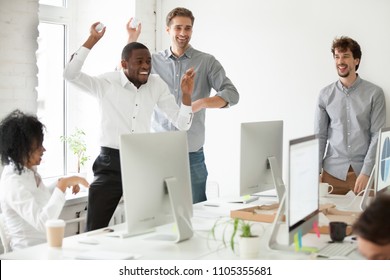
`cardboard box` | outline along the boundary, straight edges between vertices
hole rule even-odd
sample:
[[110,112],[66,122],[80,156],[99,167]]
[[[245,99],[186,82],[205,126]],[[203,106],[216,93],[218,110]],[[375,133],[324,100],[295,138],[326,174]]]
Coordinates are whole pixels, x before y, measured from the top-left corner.
[[[242,209],[234,210],[230,211],[230,218],[240,218],[244,220],[269,223],[273,222],[279,207],[279,204],[275,204],[256,206]],[[348,223],[347,231],[347,235],[350,235],[352,232],[352,225],[359,216],[361,212],[348,211],[344,211],[336,209],[334,204],[324,204],[320,206],[320,211],[331,221],[342,221]],[[329,234],[329,226],[320,226],[319,229],[320,233],[325,234]],[[285,216],[283,216],[283,221],[285,220]]]
[[272,223],[275,217],[279,207],[279,206],[278,202],[274,204],[257,206],[236,210],[232,210],[230,213],[230,217],[233,218],[240,218],[244,220],[248,220],[252,221],[261,222]]

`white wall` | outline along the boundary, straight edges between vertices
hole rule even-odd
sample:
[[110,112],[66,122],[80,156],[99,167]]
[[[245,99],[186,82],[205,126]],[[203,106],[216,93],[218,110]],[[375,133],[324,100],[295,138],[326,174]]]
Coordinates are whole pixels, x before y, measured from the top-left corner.
[[26,111],[36,113],[36,105],[37,93],[35,89],[37,85],[37,70],[35,53],[38,47],[37,41],[38,31],[38,0],[33,1],[23,0],[1,0],[0,3],[0,102],[0,119],[12,110],[16,108],[20,108]]
[[[207,114],[205,154],[210,178],[219,181],[222,193],[238,193],[239,175],[239,131],[241,122],[280,119],[284,120],[284,175],[287,168],[287,140],[308,135],[313,133],[314,109],[317,96],[321,88],[337,79],[336,72],[330,50],[332,41],[336,36],[347,35],[358,41],[361,46],[363,54],[359,73],[361,77],[377,84],[384,89],[389,109],[390,83],[387,67],[390,61],[390,34],[388,30],[390,23],[390,2],[386,0],[327,0],[247,0],[243,1],[225,0],[162,0],[162,26],[165,26],[165,16],[175,6],[184,6],[194,12],[195,20],[192,44],[195,48],[213,54],[221,61],[228,75],[238,88],[241,98],[239,104],[227,110],[209,110]],[[166,48],[169,44],[169,36],[162,36],[162,47]],[[387,115],[389,120],[390,108]]]

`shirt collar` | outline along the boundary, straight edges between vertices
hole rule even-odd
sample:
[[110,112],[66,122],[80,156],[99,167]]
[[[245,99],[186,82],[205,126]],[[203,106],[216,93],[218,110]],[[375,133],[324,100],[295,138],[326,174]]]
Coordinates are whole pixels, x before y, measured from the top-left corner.
[[179,59],[183,57],[189,58],[189,60],[192,56],[194,52],[194,50],[192,46],[190,44],[189,46],[182,56],[179,58],[178,58],[172,53],[171,48],[171,47],[165,50],[164,56],[166,59],[171,58],[175,59]]
[[123,68],[120,72],[121,86],[124,87],[129,83],[130,84],[132,84],[129,80],[125,74]]
[[357,77],[353,84],[348,88],[347,88],[342,84],[340,80],[338,82],[339,87],[344,91],[346,92],[350,92],[354,90],[359,86],[362,81],[362,80],[358,74]]

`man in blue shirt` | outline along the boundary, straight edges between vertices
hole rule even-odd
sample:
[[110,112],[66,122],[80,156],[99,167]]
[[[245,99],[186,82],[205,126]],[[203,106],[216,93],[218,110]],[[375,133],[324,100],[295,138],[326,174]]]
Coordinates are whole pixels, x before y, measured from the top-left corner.
[[[152,73],[158,74],[168,85],[172,94],[174,95],[177,103],[181,103],[181,96],[179,83],[181,77],[187,69],[194,67],[196,73],[192,103],[194,115],[191,128],[188,132],[188,137],[193,203],[201,202],[206,200],[205,190],[208,172],[205,163],[203,148],[205,140],[205,108],[227,108],[238,103],[239,99],[239,93],[229,78],[227,77],[224,69],[218,60],[212,55],[196,50],[190,44],[193,29],[194,19],[192,12],[185,8],[178,7],[168,13],[166,20],[166,30],[171,39],[171,44],[170,48],[159,52],[152,55]],[[153,127],[155,131],[167,131],[175,129],[169,121],[156,109]],[[132,18],[126,27],[129,35],[128,42],[138,41],[137,40],[141,30],[141,24],[136,28],[131,27]],[[214,96],[210,96],[211,88],[217,92]]]
[[381,88],[361,78],[356,72],[359,66],[362,54],[359,44],[349,37],[343,37],[333,40],[332,51],[337,71],[339,76],[339,80],[322,89],[319,96],[316,111],[315,132],[320,138],[320,171],[322,167],[322,181],[332,184],[334,194],[344,194],[351,190],[356,194],[360,193],[366,186],[371,172],[374,168],[378,135],[380,128],[384,127],[386,118],[386,110],[384,93]]

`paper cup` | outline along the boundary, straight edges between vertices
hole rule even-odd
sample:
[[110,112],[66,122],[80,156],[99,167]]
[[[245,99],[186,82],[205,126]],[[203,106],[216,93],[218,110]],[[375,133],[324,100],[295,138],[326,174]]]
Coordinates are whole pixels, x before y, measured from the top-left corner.
[[65,227],[65,221],[60,219],[56,219],[58,220],[48,220],[46,223],[47,242],[50,247],[62,247],[62,242],[64,237]]

